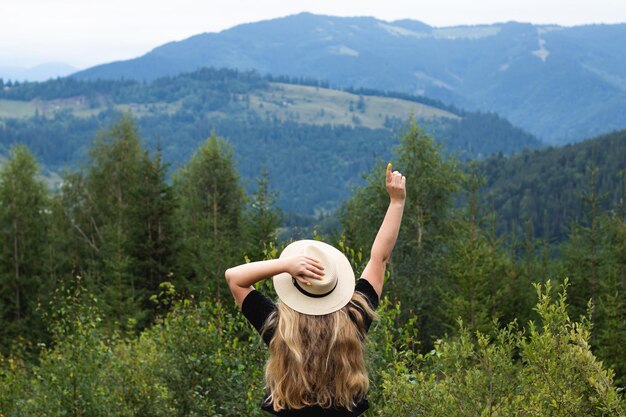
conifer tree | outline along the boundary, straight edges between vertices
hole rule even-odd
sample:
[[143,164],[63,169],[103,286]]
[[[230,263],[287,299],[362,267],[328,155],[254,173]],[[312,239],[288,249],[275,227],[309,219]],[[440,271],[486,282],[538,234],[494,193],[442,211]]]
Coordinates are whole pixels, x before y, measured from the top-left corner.
[[577,222],[573,223],[568,241],[563,245],[564,276],[569,277],[571,283],[570,296],[572,308],[575,316],[585,314],[589,300],[595,303],[598,292],[599,269],[602,261],[602,233],[600,229],[600,219],[599,206],[603,196],[598,195],[596,180],[599,168],[593,164],[588,171],[588,189],[582,196],[585,209],[583,223]]
[[606,196],[597,194],[596,187],[597,167],[593,166],[589,170],[589,191],[582,197],[586,207],[584,223],[574,223],[568,242],[562,246],[562,275],[570,277],[572,284],[572,314],[582,314],[591,301],[593,308],[593,317],[594,330],[592,342],[600,357],[609,365],[614,367],[618,381],[623,382],[626,377],[626,364],[624,347],[626,343],[626,282],[624,269],[626,268],[626,236],[624,226],[624,213],[623,204],[612,213],[599,214],[599,203]]
[[594,333],[594,345],[599,356],[610,366],[615,370],[618,385],[624,386],[626,382],[626,209],[625,205],[626,189],[626,171],[622,171],[622,190],[618,205],[613,212],[603,215],[600,220],[600,228],[603,239],[602,262],[600,274],[598,299],[596,303],[596,329]]
[[[155,294],[158,290],[161,283],[165,281],[170,281],[174,278],[176,234],[174,224],[174,215],[176,203],[173,187],[166,182],[166,175],[167,165],[163,163],[159,149],[153,159],[145,152],[142,160],[138,192],[138,202],[131,207],[131,217],[136,224],[132,229],[134,234],[131,238],[133,245],[131,252],[134,259],[133,268],[133,274],[140,278],[139,285],[144,294]],[[144,306],[148,300],[147,296],[143,297]],[[146,305],[152,308],[154,305]]]
[[[453,158],[445,159],[440,153],[441,147],[412,120],[395,151],[394,166],[407,177],[407,198],[402,226],[389,269],[392,277],[385,288],[393,297],[402,301],[404,306],[409,306],[420,319],[419,327],[424,344],[429,347],[433,335],[443,334],[445,319],[437,308],[441,303],[441,278],[444,274],[448,251],[448,239],[452,232],[449,222],[453,196],[459,190],[463,175]],[[355,193],[342,209],[342,223],[346,234],[347,244],[351,247],[368,251],[389,202],[383,184],[385,164],[381,164],[367,176],[367,185]]]
[[604,241],[601,264],[599,270],[598,294],[595,303],[595,330],[593,334],[593,344],[599,357],[603,359],[606,364],[614,369],[618,384],[624,386],[626,380],[626,227],[623,211],[603,216],[600,220]]
[[84,171],[67,175],[57,205],[64,213],[59,222],[60,228],[64,223],[70,231],[61,241],[66,247],[68,260],[62,263],[71,273],[84,276],[87,284],[98,294],[105,304],[105,311],[123,325],[130,319],[145,324],[149,317],[147,298],[157,290],[159,284],[170,277],[173,270],[173,255],[174,239],[172,222],[175,202],[171,187],[165,183],[166,166],[161,161],[160,152],[153,159],[142,147],[138,131],[132,119],[125,116],[109,130],[101,133],[96,139],[90,151],[89,163]]
[[480,331],[487,332],[493,328],[493,320],[502,318],[506,309],[501,301],[509,283],[505,281],[508,267],[508,258],[501,247],[501,239],[495,238],[494,221],[490,223],[491,229],[486,229],[486,219],[482,212],[478,197],[478,191],[484,181],[472,167],[465,179],[465,188],[469,194],[468,205],[454,222],[454,233],[448,241],[449,260],[446,264],[445,282],[440,285],[444,293],[443,302],[440,306],[442,316],[447,318],[448,325],[453,329],[460,318],[470,332]]
[[39,167],[34,157],[25,145],[16,145],[11,149],[9,158],[0,170],[0,348],[7,348],[8,344],[16,338],[31,339],[42,336],[42,328],[35,310],[40,298],[45,296],[51,285],[44,276],[45,248],[47,243],[48,217],[48,192],[45,184],[40,177]]
[[275,242],[277,229],[281,224],[283,217],[281,210],[276,207],[277,193],[271,190],[269,176],[267,168],[263,165],[260,176],[256,180],[256,191],[250,198],[246,214],[247,232],[247,240],[249,244],[248,253],[249,258],[255,260],[262,259],[262,251],[265,246],[271,242]]
[[179,281],[185,289],[196,294],[206,294],[207,290],[212,292],[219,298],[225,289],[222,283],[224,270],[234,263],[242,261],[245,250],[242,216],[244,193],[239,183],[239,176],[235,168],[232,145],[213,133],[192,157],[188,164],[175,173],[174,184],[179,202],[176,217],[180,235],[180,246],[178,260]]

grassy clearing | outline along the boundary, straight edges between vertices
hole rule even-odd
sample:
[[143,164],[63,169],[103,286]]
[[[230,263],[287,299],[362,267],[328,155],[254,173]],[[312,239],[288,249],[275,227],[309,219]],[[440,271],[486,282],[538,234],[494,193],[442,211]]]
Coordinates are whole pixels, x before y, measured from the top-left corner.
[[45,117],[53,117],[55,113],[63,111],[69,111],[78,117],[88,117],[96,114],[101,110],[97,108],[90,108],[82,97],[51,100],[48,101],[42,100],[25,101],[0,99],[0,118],[9,118],[20,119],[32,117],[38,115]]
[[129,113],[138,118],[146,116],[152,116],[162,114],[173,115],[181,108],[181,101],[170,103],[165,102],[143,103],[139,104],[135,103],[122,104],[118,104],[114,106],[116,110],[126,113]]
[[0,118],[25,118],[33,116],[36,114],[37,106],[36,102],[27,102],[21,101],[0,99]]
[[394,98],[362,96],[363,106],[359,107],[360,96],[342,91],[315,87],[276,83],[272,83],[270,90],[258,93],[250,97],[250,108],[263,117],[270,115],[274,115],[283,121],[290,120],[308,124],[325,124],[361,126],[371,128],[383,128],[387,117],[394,118],[408,119],[411,114],[420,119],[446,118],[459,119],[452,113],[422,104]]
[[[271,83],[270,90],[253,92],[249,96],[250,108],[262,117],[276,117],[282,121],[293,121],[304,124],[361,126],[374,129],[385,127],[385,121],[389,118],[407,119],[412,115],[421,120],[427,120],[435,118],[445,118],[458,119],[458,116],[443,110],[422,104],[395,98],[368,96],[361,96],[341,91],[316,87],[276,83]],[[14,118],[21,119],[39,115],[50,118],[57,112],[68,111],[77,117],[89,117],[97,114],[105,108],[103,104],[94,108],[82,97],[46,101],[34,100],[29,102],[10,100],[0,100],[0,118]],[[163,102],[147,103],[128,103],[114,105],[115,109],[138,118],[176,113],[181,107],[181,101],[172,103]],[[247,99],[242,95],[241,100]]]
[[[0,119],[10,119],[8,118],[20,119],[32,117],[38,114],[45,117],[52,117],[56,113],[63,111],[70,111],[75,117],[90,117],[98,114],[105,108],[103,105],[96,107],[90,107],[82,97],[53,100],[48,101],[38,100],[27,101],[9,100],[0,99]],[[129,113],[136,117],[141,117],[162,114],[174,114],[181,106],[180,102],[171,103],[159,102],[154,103],[141,104],[131,103],[114,105],[115,109],[125,113]]]

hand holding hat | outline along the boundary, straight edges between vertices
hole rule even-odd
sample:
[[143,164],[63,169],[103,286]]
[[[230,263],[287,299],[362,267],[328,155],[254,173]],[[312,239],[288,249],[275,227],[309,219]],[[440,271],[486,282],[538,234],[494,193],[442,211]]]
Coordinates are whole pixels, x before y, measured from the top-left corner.
[[342,252],[330,245],[320,241],[312,240],[301,240],[292,243],[283,250],[279,259],[285,261],[284,272],[278,274],[273,277],[273,283],[277,294],[283,303],[301,313],[311,315],[322,315],[331,313],[344,307],[351,300],[355,286],[355,276],[349,261]]
[[284,259],[285,265],[285,270],[294,278],[304,285],[311,286],[311,279],[315,279],[320,280],[325,275],[323,266],[320,261],[309,256],[303,255],[297,255]]

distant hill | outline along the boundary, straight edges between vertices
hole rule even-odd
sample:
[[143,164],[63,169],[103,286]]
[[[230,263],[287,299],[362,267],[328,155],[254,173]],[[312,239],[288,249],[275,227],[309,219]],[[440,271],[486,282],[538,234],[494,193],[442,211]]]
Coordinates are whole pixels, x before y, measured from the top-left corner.
[[485,157],[494,153],[509,154],[523,149],[543,146],[539,140],[494,114],[467,112],[421,97],[371,91],[341,91],[314,85],[295,84],[261,77],[257,74],[230,70],[201,69],[192,73],[158,79],[148,83],[125,80],[82,81],[71,78],[54,80],[43,83],[0,84],[0,144],[27,143],[46,166],[57,171],[66,165],[76,166],[85,160],[85,152],[98,130],[107,128],[124,113],[131,113],[136,119],[143,139],[151,149],[161,148],[165,158],[175,168],[185,163],[198,146],[214,131],[232,142],[242,175],[248,180],[258,176],[263,164],[267,165],[273,184],[280,192],[280,204],[285,210],[307,213],[335,208],[349,193],[350,187],[361,182],[361,174],[367,172],[378,159],[389,158],[400,131],[411,116],[444,143],[447,149],[463,158]]
[[0,66],[0,78],[6,81],[10,80],[17,81],[45,81],[53,78],[62,77],[75,73],[78,69],[65,63],[50,62],[31,67]]
[[496,224],[498,233],[515,231],[517,236],[522,237],[526,233],[527,221],[532,224],[534,234],[539,237],[546,237],[551,241],[562,241],[568,234],[572,221],[577,220],[584,222],[586,210],[583,196],[591,193],[591,168],[597,170],[595,181],[595,190],[600,202],[598,209],[600,213],[609,210],[620,210],[620,205],[624,204],[626,181],[626,129],[572,145],[524,152],[510,157],[493,157],[478,163],[478,170],[487,182],[481,191],[484,209],[496,213]]
[[362,87],[405,92],[436,98],[463,108],[496,112],[517,125],[553,144],[571,142],[626,127],[626,24],[567,27],[525,24],[512,22],[492,25],[435,28],[418,21],[404,20],[388,22],[369,17],[343,17],[321,16],[304,13],[283,18],[242,25],[217,33],[201,34],[182,41],[165,44],[139,58],[97,66],[75,74],[78,79],[114,78],[150,80],[167,75],[173,75],[207,66],[252,69],[265,73],[309,77],[328,81],[338,87]]

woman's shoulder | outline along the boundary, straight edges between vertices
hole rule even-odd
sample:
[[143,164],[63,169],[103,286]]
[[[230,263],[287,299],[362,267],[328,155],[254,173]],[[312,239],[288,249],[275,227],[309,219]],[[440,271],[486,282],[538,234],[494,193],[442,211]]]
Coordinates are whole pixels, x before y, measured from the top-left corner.
[[273,335],[273,331],[269,329],[263,332],[266,321],[273,312],[277,310],[276,304],[269,298],[257,290],[252,290],[242,302],[241,311],[246,318],[263,338],[268,345]]
[[355,287],[355,291],[363,295],[369,303],[372,308],[375,309],[379,306],[379,299],[377,294],[370,282],[366,278],[362,277],[357,281]]

